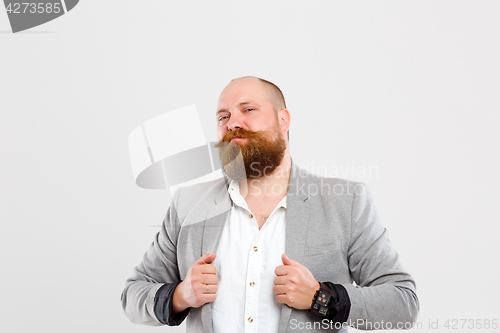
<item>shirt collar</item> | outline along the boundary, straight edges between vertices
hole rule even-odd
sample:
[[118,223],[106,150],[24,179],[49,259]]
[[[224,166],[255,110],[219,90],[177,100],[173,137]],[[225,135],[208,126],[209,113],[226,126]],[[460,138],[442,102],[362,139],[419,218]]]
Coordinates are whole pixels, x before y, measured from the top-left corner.
[[[236,180],[231,180],[229,186],[229,194],[233,203],[237,205],[245,208],[248,209],[246,202],[240,192],[239,184]],[[277,207],[282,207],[286,209],[287,199],[287,195],[285,195],[283,199],[278,203]]]

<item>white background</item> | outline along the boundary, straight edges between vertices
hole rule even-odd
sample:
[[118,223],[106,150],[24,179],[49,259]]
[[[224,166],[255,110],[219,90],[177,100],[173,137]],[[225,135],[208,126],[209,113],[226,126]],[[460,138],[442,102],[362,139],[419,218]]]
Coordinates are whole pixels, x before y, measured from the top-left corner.
[[[125,281],[150,244],[170,202],[167,191],[141,189],[134,185],[127,149],[127,135],[146,120],[180,107],[196,103],[207,140],[216,140],[214,115],[218,94],[231,78],[246,75],[260,76],[276,83],[284,92],[292,117],[290,134],[292,158],[299,165],[312,169],[341,170],[332,176],[364,181],[370,186],[378,211],[404,264],[416,280],[421,309],[419,321],[426,333],[429,321],[438,321],[441,332],[447,319],[500,319],[498,251],[500,169],[498,124],[500,76],[499,5],[497,1],[287,1],[217,2],[82,0],[69,14],[23,33],[11,34],[6,12],[0,8],[0,229],[0,325],[2,332],[184,332],[184,328],[151,328],[131,324],[122,313],[120,297]],[[190,134],[190,118],[180,125]],[[366,167],[370,174],[357,174]]]

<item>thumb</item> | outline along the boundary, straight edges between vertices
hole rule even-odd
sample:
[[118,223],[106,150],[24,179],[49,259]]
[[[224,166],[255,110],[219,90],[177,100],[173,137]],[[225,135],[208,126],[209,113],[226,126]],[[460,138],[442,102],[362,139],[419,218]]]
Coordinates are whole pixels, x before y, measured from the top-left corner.
[[296,264],[296,262],[292,260],[285,254],[283,254],[282,257],[282,261],[284,265],[292,265]]
[[196,264],[203,265],[201,264],[206,264],[210,263],[214,261],[216,257],[216,254],[214,253],[210,254],[206,254],[202,256],[202,257],[197,260]]

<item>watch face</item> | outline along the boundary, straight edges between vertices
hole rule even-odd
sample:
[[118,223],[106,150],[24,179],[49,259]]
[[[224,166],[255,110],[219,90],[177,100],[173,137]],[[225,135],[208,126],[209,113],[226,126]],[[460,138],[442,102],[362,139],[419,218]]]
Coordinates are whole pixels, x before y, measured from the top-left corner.
[[317,298],[317,303],[321,304],[322,305],[326,306],[329,300],[330,296],[330,295],[324,292],[320,292]]
[[310,310],[313,314],[321,316],[326,316],[328,313],[328,308],[327,306],[331,297],[331,295],[326,291],[321,289],[319,290],[318,290],[311,308]]

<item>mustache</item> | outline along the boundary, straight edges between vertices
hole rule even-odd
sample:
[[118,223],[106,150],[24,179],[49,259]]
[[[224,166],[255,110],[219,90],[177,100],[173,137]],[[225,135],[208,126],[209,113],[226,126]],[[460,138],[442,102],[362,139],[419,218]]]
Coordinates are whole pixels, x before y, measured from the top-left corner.
[[249,138],[249,139],[261,137],[263,131],[251,131],[240,128],[234,131],[228,131],[219,142],[229,142],[235,137],[245,138]]

